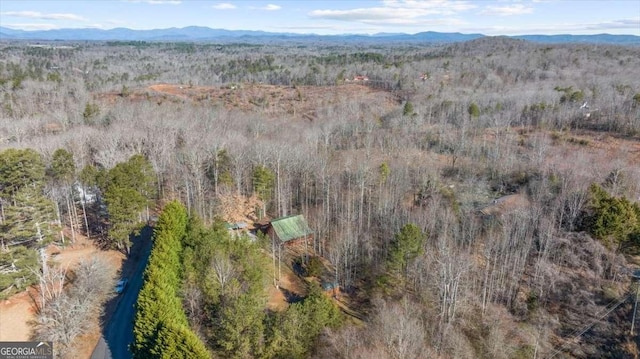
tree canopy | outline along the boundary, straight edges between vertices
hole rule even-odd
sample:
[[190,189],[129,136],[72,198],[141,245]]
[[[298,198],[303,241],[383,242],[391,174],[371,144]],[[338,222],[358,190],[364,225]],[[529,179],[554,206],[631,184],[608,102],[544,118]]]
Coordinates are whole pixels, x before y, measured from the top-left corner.
[[153,238],[154,244],[144,276],[144,285],[138,297],[136,314],[134,326],[134,342],[132,346],[133,357],[140,358],[205,358],[209,357],[206,347],[189,327],[179,295],[182,266],[181,260],[182,250],[182,243],[185,237],[187,222],[187,214],[185,208],[177,202],[172,202],[165,206],[155,229]]
[[45,173],[45,166],[41,156],[35,151],[31,149],[8,149],[0,153],[0,196],[6,200],[10,200],[22,188],[29,185],[34,186],[39,186],[44,179]]
[[640,206],[636,203],[632,203],[627,199],[623,197],[616,197],[611,195],[604,189],[596,184],[592,184],[589,188],[589,202],[587,212],[585,218],[585,225],[589,232],[596,237],[603,240],[607,243],[622,246],[626,244],[640,235]]
[[141,155],[134,155],[126,162],[120,163],[106,173],[106,178],[102,184],[104,198],[107,205],[110,226],[109,236],[115,246],[122,249],[130,246],[129,236],[138,229],[140,214],[149,204],[150,200],[155,197],[155,174],[149,161]]

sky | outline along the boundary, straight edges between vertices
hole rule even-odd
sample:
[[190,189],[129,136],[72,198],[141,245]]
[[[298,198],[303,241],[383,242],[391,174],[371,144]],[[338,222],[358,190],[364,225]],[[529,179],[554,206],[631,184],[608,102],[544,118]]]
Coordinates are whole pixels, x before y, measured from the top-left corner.
[[108,29],[120,27],[135,29],[154,29],[175,27],[200,26],[233,30],[259,30],[273,32],[332,34],[416,33],[427,31],[473,33],[491,35],[552,34],[630,34],[640,36],[640,0],[401,0],[355,1],[342,0],[320,1],[270,0],[266,1],[152,0],[82,0],[66,1],[44,0],[0,0],[0,26],[14,29],[31,30],[44,30],[64,28],[95,28]]

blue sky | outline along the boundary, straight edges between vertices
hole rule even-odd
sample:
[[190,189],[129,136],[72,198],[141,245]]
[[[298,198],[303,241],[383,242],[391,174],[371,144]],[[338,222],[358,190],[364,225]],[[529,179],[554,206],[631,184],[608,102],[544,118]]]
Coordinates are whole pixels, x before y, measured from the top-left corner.
[[640,35],[640,0],[587,0],[440,0],[316,1],[270,0],[266,1],[152,0],[120,0],[56,1],[0,0],[0,26],[26,30],[44,30],[60,28],[80,28],[91,27],[107,29],[118,27],[141,29],[180,27],[195,25],[234,30],[261,30],[265,31],[326,34],[395,32],[414,33],[425,31],[480,33],[492,35],[543,34],[593,34],[600,33]]

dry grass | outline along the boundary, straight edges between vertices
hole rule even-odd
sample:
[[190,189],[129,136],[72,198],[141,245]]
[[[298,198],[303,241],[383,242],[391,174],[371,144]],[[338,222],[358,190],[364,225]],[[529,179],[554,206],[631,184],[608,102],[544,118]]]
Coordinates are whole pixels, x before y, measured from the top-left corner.
[[[329,106],[346,102],[369,103],[391,107],[397,105],[396,99],[388,92],[357,84],[349,84],[323,87],[309,86],[280,86],[261,84],[245,83],[240,85],[221,87],[193,86],[177,84],[156,84],[140,89],[132,89],[125,99],[133,102],[146,101],[152,101],[159,104],[166,101],[175,102],[186,102],[218,105],[230,109],[237,109],[247,112],[255,111],[264,116],[272,118],[284,115],[288,115],[301,120],[313,121],[317,119],[316,110]],[[93,95],[98,99],[114,104],[119,98],[123,98],[119,92],[110,92]]]

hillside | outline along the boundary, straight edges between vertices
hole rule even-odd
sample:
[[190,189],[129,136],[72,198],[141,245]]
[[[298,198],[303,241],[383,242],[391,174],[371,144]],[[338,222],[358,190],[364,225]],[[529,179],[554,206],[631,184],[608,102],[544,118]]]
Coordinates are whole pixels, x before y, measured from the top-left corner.
[[[573,44],[536,44],[522,39],[485,37],[439,46],[305,44],[112,42],[33,47],[19,42],[0,43],[0,196],[3,213],[3,269],[18,257],[25,263],[37,263],[42,241],[58,243],[61,224],[81,233],[89,232],[97,245],[129,253],[130,237],[170,200],[175,221],[168,213],[156,238],[168,238],[166,247],[158,242],[153,268],[145,275],[147,302],[136,336],[136,354],[143,358],[157,343],[175,351],[190,347],[201,355],[259,357],[378,358],[635,358],[640,350],[636,326],[631,333],[636,288],[631,275],[640,265],[640,89],[640,49],[632,46]],[[314,234],[298,245],[285,245],[259,233],[273,219],[302,213]],[[150,338],[161,309],[149,303],[167,303],[172,317],[160,336]],[[4,293],[22,291],[28,283],[14,272],[6,272]],[[246,223],[251,236],[232,236],[222,220]],[[175,343],[178,330],[189,334],[184,348]],[[323,284],[338,285],[323,293]]]
[[[451,43],[467,41],[486,36],[481,34],[444,33],[430,31],[413,34],[395,33],[381,33],[370,35],[353,35],[349,34],[335,35],[325,35],[286,33],[258,31],[214,29],[206,27],[189,26],[190,27],[146,30],[136,30],[124,28],[116,28],[107,30],[91,28],[24,31],[0,27],[0,39],[59,41],[119,41],[188,42],[223,42],[274,43],[298,42],[309,43],[321,42],[370,44],[417,43],[436,44]],[[579,43],[633,45],[640,45],[640,36],[603,34],[589,35],[541,35],[531,34],[512,37],[540,43]]]

